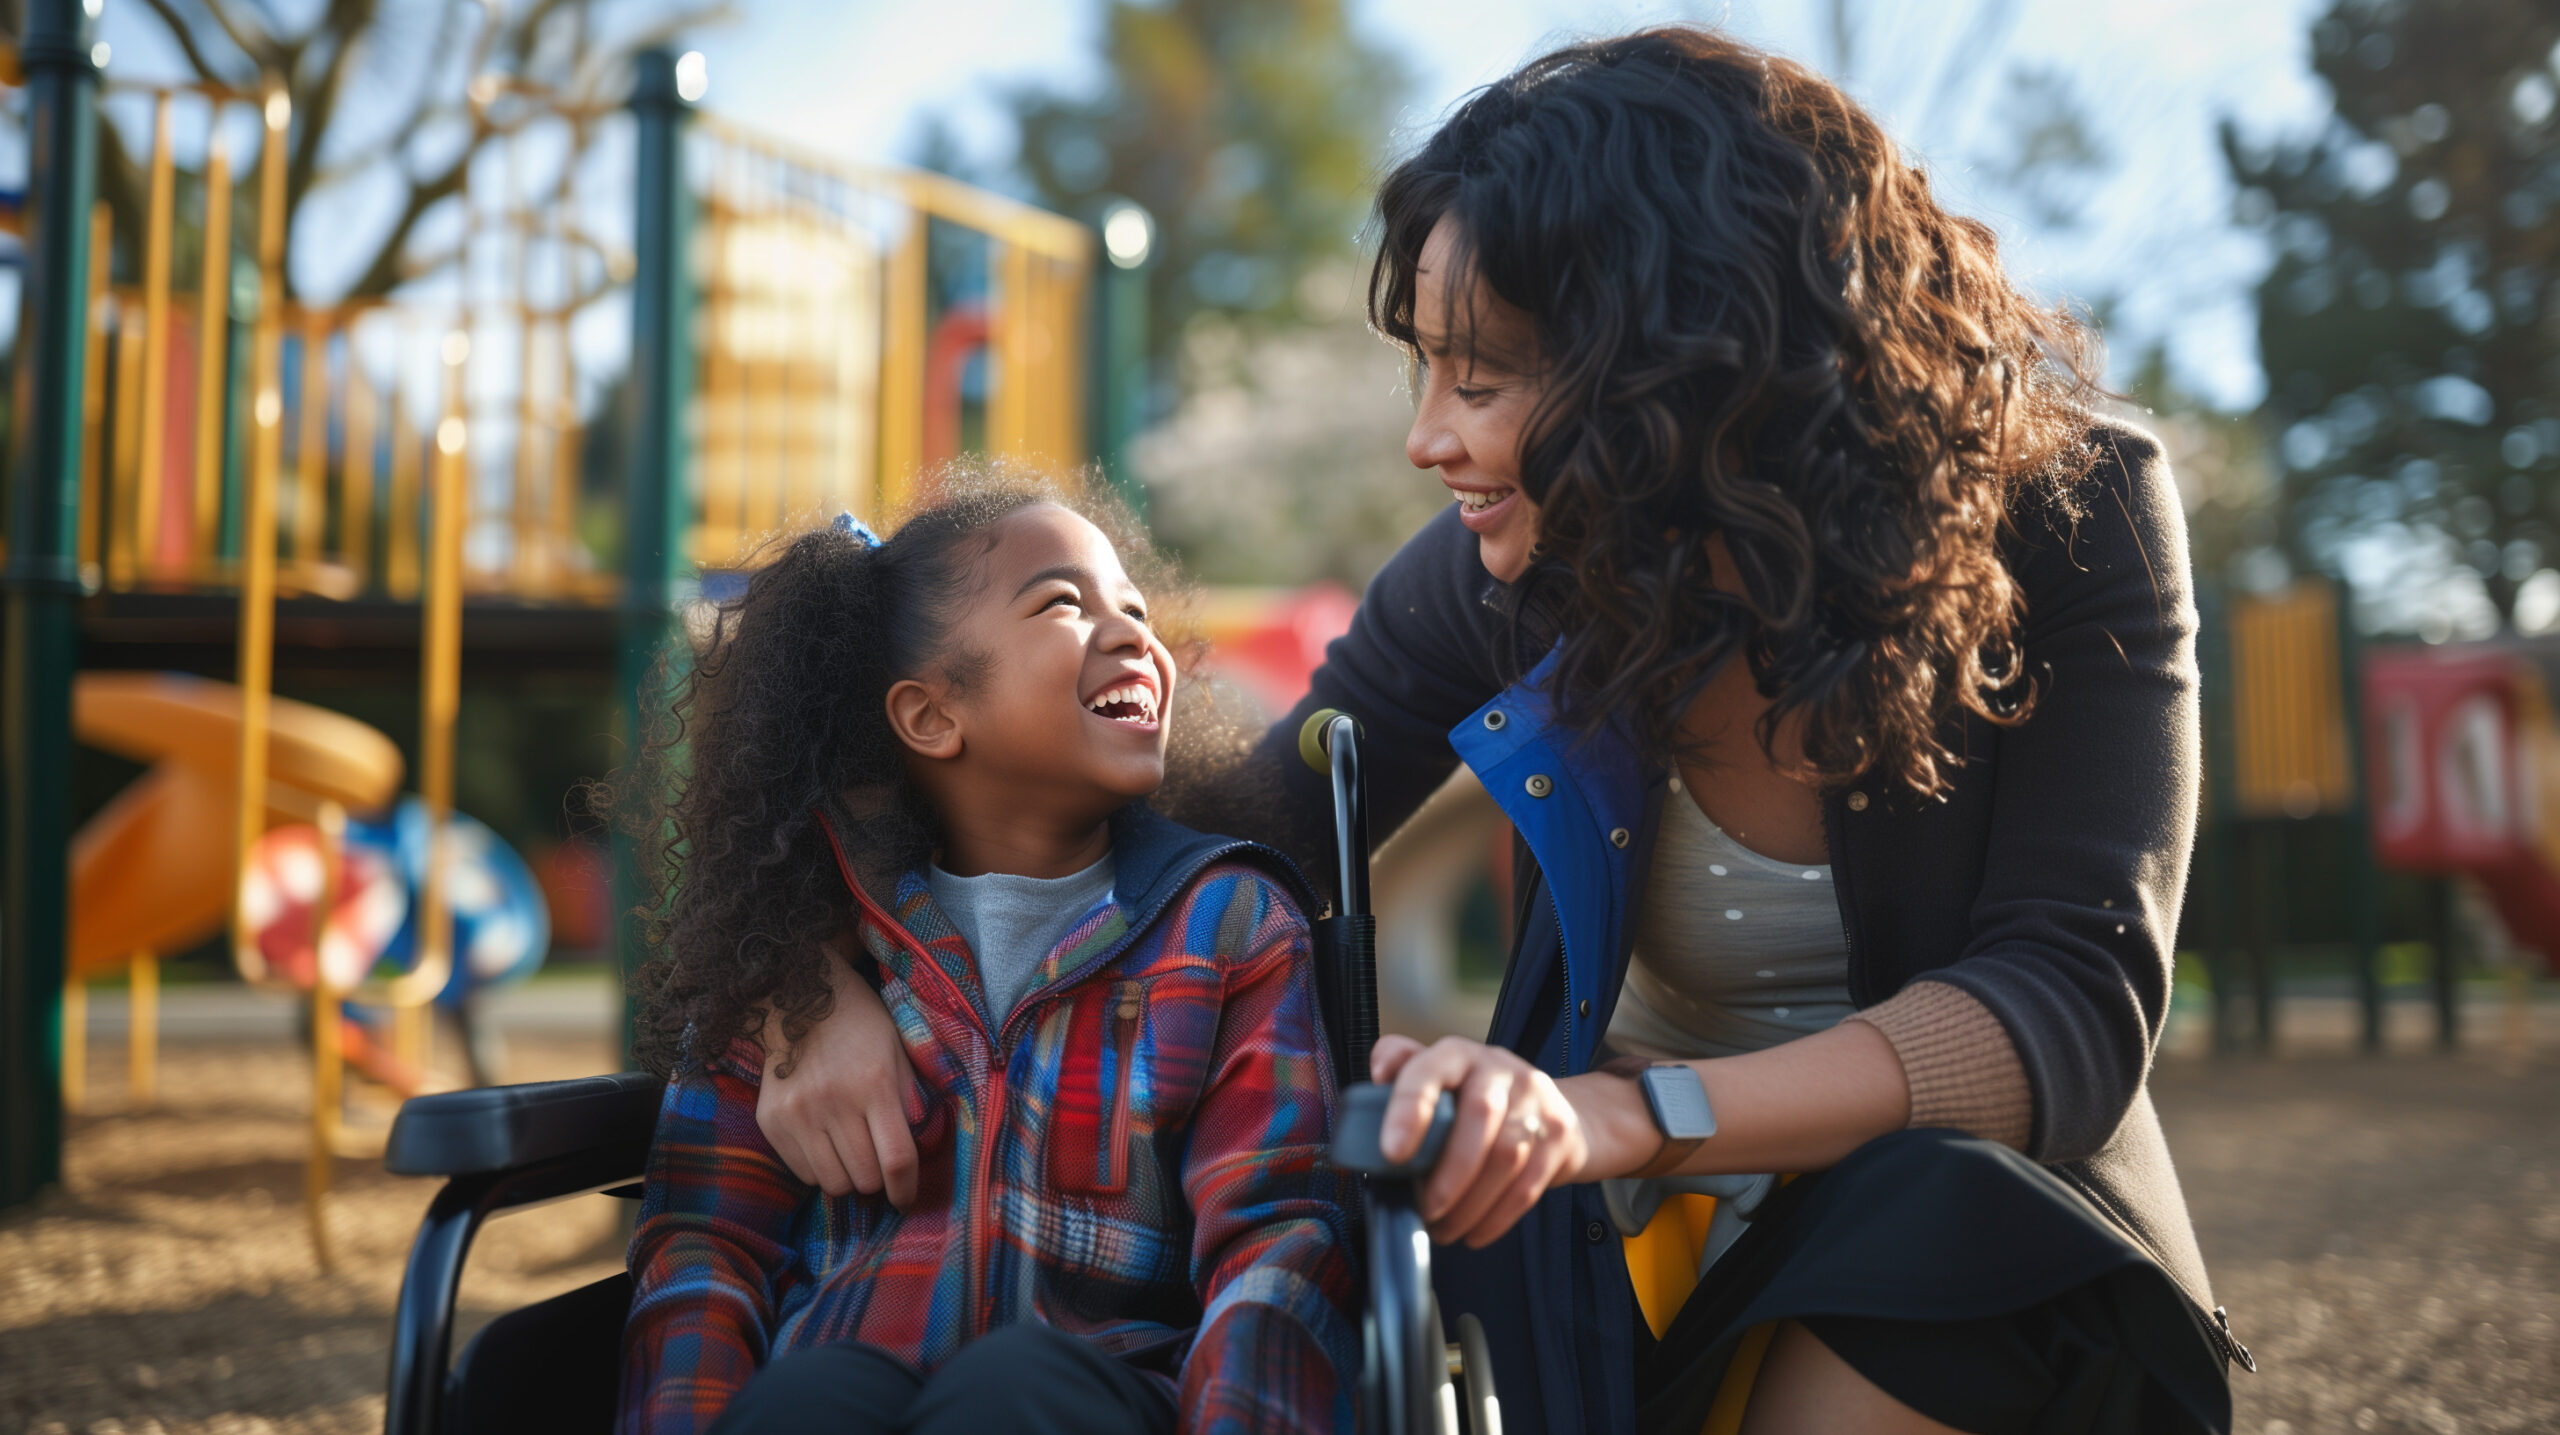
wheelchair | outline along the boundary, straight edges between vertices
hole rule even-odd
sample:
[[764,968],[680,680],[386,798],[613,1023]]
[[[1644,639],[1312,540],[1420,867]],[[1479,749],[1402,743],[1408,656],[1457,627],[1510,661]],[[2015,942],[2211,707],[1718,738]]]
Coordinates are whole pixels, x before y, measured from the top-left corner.
[[[653,1074],[622,1074],[420,1096],[402,1105],[387,1142],[383,1164],[393,1174],[444,1178],[412,1246],[395,1308],[385,1435],[486,1435],[519,1429],[570,1432],[608,1430],[616,1412],[620,1334],[632,1291],[627,1273],[498,1317],[452,1358],[456,1296],[468,1250],[481,1225],[495,1215],[586,1193],[637,1199],[665,1084]],[[1318,993],[1342,1100],[1331,1150],[1334,1162],[1362,1177],[1367,1287],[1358,1393],[1361,1430],[1372,1435],[1500,1435],[1499,1408],[1483,1329],[1471,1313],[1446,1330],[1432,1292],[1429,1243],[1417,1204],[1418,1179],[1431,1169],[1454,1121],[1454,1098],[1444,1094],[1416,1154],[1404,1163],[1387,1162],[1378,1147],[1387,1091],[1364,1080],[1378,1030],[1374,916],[1369,912],[1368,827],[1357,723],[1330,708],[1312,716],[1300,733],[1300,755],[1331,776],[1340,898],[1335,914],[1313,923]]]

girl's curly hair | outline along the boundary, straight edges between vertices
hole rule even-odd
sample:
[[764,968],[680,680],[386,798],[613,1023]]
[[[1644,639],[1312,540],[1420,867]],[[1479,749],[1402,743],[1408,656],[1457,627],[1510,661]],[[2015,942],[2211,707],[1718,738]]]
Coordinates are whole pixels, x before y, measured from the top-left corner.
[[930,857],[938,842],[938,819],[907,774],[905,750],[886,721],[885,696],[894,682],[935,671],[965,688],[985,668],[986,656],[956,650],[948,639],[1006,516],[1052,502],[1082,514],[1110,538],[1161,620],[1182,598],[1133,517],[1097,483],[1061,486],[1034,472],[983,463],[943,470],[926,500],[877,546],[833,526],[772,541],[740,594],[696,620],[690,666],[658,688],[670,698],[653,712],[632,787],[606,796],[642,848],[646,890],[639,914],[654,955],[635,978],[637,1059],[661,1075],[716,1055],[738,1037],[758,1038],[768,1009],[779,1015],[785,1040],[795,1043],[830,1010],[826,943],[851,932],[852,904],[815,814],[827,810],[859,878],[875,891]]
[[[1447,217],[1458,241],[1456,269],[1530,317],[1539,343],[1540,398],[1524,436],[1519,481],[1542,515],[1532,591],[1562,635],[1554,687],[1560,718],[1587,732],[1627,714],[1637,739],[1658,758],[1681,753],[1680,718],[1722,665],[1740,655],[1772,704],[1756,735],[1775,762],[1780,724],[1801,721],[1802,779],[1829,788],[1866,774],[1928,794],[1946,788],[1956,759],[1947,740],[1959,709],[2000,724],[2022,720],[2034,698],[2017,649],[2021,599],[1999,546],[2025,490],[2066,494],[2065,475],[2085,471],[2095,340],[2065,309],[2037,307],[2009,284],[1986,226],[1945,212],[1876,121],[1814,72],[1709,30],[1670,27],[1559,49],[1473,96],[1382,184],[1370,316],[1416,359],[1416,272],[1427,237]],[[1707,541],[1722,536],[1741,591],[1710,583]]]

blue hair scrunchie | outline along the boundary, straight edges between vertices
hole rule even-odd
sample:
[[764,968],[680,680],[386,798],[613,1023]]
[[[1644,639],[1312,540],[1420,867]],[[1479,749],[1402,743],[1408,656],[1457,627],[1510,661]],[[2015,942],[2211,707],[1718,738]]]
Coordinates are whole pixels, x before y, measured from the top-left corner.
[[842,512],[832,521],[835,531],[860,540],[866,547],[875,549],[883,545],[880,536],[848,510]]

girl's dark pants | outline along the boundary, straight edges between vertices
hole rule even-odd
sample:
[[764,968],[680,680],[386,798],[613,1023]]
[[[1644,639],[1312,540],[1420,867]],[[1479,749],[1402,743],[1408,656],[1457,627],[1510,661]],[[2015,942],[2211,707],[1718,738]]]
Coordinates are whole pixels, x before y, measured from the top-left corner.
[[1076,1338],[1046,1326],[1021,1324],[1002,1327],[973,1342],[929,1378],[878,1348],[850,1341],[794,1350],[771,1363],[749,1382],[713,1425],[709,1435],[953,1435],[985,1431],[1021,1432],[1025,1435],[1173,1435],[1178,1421],[1172,1399],[1158,1380]]

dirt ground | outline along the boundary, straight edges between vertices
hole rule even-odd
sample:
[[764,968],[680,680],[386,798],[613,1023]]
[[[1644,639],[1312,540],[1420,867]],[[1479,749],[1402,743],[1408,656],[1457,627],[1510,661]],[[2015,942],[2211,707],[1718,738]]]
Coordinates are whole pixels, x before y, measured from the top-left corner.
[[[2240,1431],[2274,1435],[2337,1431],[2549,1431],[2560,1425],[2560,1063],[2402,1055],[2369,1061],[2340,1057],[2164,1062],[2154,1086],[2218,1289],[2263,1373],[2236,1379]],[[300,1063],[280,1044],[171,1044],[156,1110],[115,1114],[122,1092],[106,1053],[93,1056],[93,1114],[74,1119],[64,1187],[0,1219],[0,1430],[41,1435],[234,1434],[379,1430],[390,1311],[406,1246],[430,1193],[427,1182],[390,1178],[365,1162],[340,1161],[327,1213],[339,1266],[317,1271],[300,1200],[305,1132]],[[616,1208],[601,1197],[495,1222],[475,1253],[463,1297],[472,1321],[608,1274],[618,1263]],[[601,1042],[516,1042],[516,1080],[601,1070]]]

